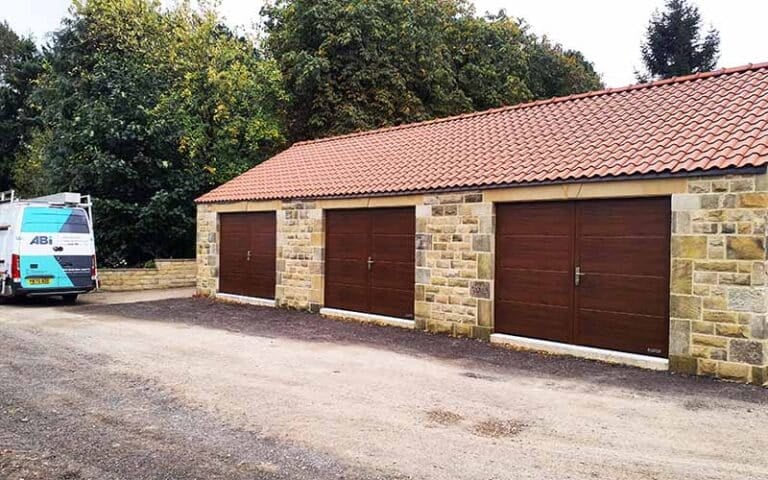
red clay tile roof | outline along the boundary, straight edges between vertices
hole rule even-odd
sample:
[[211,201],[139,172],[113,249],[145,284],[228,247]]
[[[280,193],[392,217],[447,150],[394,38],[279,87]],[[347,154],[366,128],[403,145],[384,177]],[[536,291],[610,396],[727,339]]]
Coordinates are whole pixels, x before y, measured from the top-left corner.
[[585,179],[765,166],[768,162],[768,62],[617,89],[611,89],[325,139],[297,143],[267,161],[199,198],[197,202],[359,196],[550,182],[563,182]]

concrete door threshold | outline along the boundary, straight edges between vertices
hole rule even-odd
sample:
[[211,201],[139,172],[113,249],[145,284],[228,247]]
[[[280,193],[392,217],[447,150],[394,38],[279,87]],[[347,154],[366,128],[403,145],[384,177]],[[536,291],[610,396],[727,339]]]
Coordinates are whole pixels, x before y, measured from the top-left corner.
[[320,308],[320,315],[330,318],[353,320],[381,325],[394,326],[404,328],[413,329],[415,324],[413,320],[368,313],[358,312],[332,308]]
[[247,304],[252,305],[268,307],[276,307],[276,299],[271,299],[255,297],[251,297],[239,295],[223,293],[217,293],[214,298],[230,302]]
[[609,363],[619,364],[654,370],[668,371],[668,363],[667,359],[636,354],[563,343],[504,334],[495,333],[490,336],[491,343],[520,349],[536,351],[559,355],[567,355],[601,361]]

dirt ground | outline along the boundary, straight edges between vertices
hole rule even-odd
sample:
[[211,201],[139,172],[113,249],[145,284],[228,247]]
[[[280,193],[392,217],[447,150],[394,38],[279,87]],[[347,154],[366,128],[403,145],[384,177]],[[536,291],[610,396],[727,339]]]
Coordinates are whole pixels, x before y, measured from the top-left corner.
[[451,338],[398,329],[327,320],[315,315],[265,308],[215,303],[205,299],[173,298],[190,292],[88,295],[79,306],[66,307],[54,301],[0,306],[0,478],[109,479],[272,479],[511,479],[768,479],[765,449],[768,444],[768,389],[608,365],[576,359],[510,351],[472,340]]

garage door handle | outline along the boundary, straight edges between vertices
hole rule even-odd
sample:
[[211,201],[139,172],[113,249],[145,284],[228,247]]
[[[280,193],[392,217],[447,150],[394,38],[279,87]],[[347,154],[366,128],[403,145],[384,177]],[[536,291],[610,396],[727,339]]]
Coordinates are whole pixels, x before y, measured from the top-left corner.
[[251,251],[249,251],[251,250],[247,251],[247,261],[250,261],[251,259]]
[[368,270],[370,271],[372,270],[372,266],[374,263],[372,257],[368,257],[367,264]]
[[581,277],[585,275],[586,274],[581,272],[580,266],[576,266],[575,270],[574,281],[576,286],[579,286],[581,282]]

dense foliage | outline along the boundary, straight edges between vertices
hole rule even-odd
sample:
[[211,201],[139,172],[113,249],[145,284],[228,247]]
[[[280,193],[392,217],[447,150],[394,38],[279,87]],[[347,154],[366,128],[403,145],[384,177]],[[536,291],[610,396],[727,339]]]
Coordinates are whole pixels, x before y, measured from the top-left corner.
[[259,58],[249,41],[236,37],[219,23],[213,12],[192,10],[185,3],[169,11],[162,11],[158,3],[141,0],[91,0],[76,7],[60,31],[56,32],[33,101],[40,106],[41,128],[29,145],[33,155],[20,156],[17,168],[19,186],[40,194],[34,186],[43,184],[44,190],[90,192],[96,199],[97,243],[102,261],[109,265],[134,264],[149,258],[192,255],[194,242],[194,198],[261,161],[283,143],[279,106],[283,98],[279,74],[273,62]]
[[646,39],[642,46],[642,58],[647,72],[637,73],[638,80],[663,79],[713,70],[716,66],[719,55],[719,32],[712,28],[702,37],[702,19],[697,7],[684,0],[667,0],[663,12],[656,11],[652,17],[647,28]]
[[267,50],[279,63],[291,101],[288,110],[289,134],[292,139],[313,138],[390,125],[600,88],[601,83],[591,64],[577,52],[568,51],[530,33],[527,26],[501,12],[495,16],[477,17],[464,0],[277,0],[264,7]]
[[97,245],[101,262],[108,266],[140,264],[155,257],[192,256],[194,245],[194,198],[274,154],[291,141],[414,121],[599,88],[601,80],[583,56],[532,34],[523,22],[503,14],[478,18],[464,0],[280,0],[266,4],[262,42],[236,35],[205,2],[183,1],[167,9],[160,0],[77,0],[41,54],[31,40],[17,37],[4,23],[0,29],[0,182],[11,182],[25,197],[67,190],[94,195]]
[[27,100],[32,90],[34,81],[41,69],[41,58],[33,39],[19,37],[6,22],[0,22],[0,190],[5,190],[11,187],[11,173],[14,159],[21,151],[25,141],[34,125],[35,115],[29,111]]

